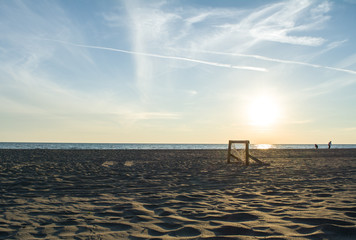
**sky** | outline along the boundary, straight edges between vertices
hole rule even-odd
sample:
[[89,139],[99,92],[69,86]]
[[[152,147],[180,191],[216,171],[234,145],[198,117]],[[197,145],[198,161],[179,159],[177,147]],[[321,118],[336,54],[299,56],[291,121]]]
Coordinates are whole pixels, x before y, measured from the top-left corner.
[[129,0],[125,1],[113,0],[50,0],[0,1],[0,142],[164,143],[226,143],[230,140],[249,140],[253,143],[268,144],[325,144],[331,140],[336,144],[356,144],[356,27],[356,0],[288,0],[284,1],[202,0]]

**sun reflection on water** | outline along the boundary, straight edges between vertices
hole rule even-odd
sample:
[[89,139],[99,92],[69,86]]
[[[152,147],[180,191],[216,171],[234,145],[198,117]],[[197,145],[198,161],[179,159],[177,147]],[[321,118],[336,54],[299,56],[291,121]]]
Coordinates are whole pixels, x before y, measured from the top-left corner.
[[269,144],[256,144],[255,147],[257,149],[268,149],[275,148],[273,145]]

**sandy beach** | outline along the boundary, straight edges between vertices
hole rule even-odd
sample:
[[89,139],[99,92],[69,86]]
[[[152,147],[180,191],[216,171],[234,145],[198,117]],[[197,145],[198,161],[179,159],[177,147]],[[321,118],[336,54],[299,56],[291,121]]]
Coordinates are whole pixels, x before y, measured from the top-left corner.
[[226,164],[227,151],[223,150],[41,150],[0,150],[0,239],[356,239],[356,149],[264,150],[252,150],[251,154],[269,165],[254,165],[246,166],[236,163]]

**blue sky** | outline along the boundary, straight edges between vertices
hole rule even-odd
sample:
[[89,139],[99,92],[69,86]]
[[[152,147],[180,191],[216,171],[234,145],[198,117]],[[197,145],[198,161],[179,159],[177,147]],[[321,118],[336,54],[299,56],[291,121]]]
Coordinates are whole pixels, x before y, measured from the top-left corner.
[[298,0],[292,1],[201,1],[196,0],[172,1],[68,1],[0,1],[0,141],[77,142],[200,143],[226,143],[230,139],[249,139],[253,143],[327,143],[330,139],[335,143],[356,143],[356,31],[353,25],[356,21],[356,0],[326,1]]

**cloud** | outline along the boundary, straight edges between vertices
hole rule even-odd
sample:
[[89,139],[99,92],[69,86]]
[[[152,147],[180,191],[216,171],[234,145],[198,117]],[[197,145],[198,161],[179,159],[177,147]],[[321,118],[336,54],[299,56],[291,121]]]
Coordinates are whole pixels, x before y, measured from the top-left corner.
[[[3,34],[0,35],[0,41],[2,52],[0,59],[1,84],[0,91],[2,95],[10,105],[14,107],[12,112],[22,112],[42,113],[46,111],[53,113],[57,107],[62,106],[62,111],[70,106],[74,105],[78,92],[63,84],[64,79],[55,75],[57,73],[68,72],[72,73],[87,63],[93,63],[92,59],[81,49],[59,49],[44,43],[43,41],[38,41],[38,36],[51,36],[56,37],[60,36],[63,40],[72,38],[81,39],[82,37],[81,33],[64,10],[54,2],[42,2],[38,4],[29,4],[25,1],[12,1],[7,3],[3,2],[0,3],[0,19],[3,24],[0,24],[0,30]],[[5,105],[1,105],[1,109],[8,109]],[[80,59],[80,62],[75,62],[75,59]],[[73,100],[72,105],[68,100]]]
[[[214,54],[219,55],[224,55],[241,57],[252,58],[265,61],[272,62],[288,64],[300,65],[315,68],[322,68],[346,73],[351,74],[356,74],[356,71],[343,68],[340,68],[321,65],[303,62],[283,59],[273,58],[268,57],[259,55],[247,54],[237,53],[233,53],[221,52],[213,51],[195,50],[198,52]],[[355,59],[356,59],[354,54],[353,56],[350,56],[347,60],[347,61],[352,63],[348,64],[350,65],[356,62]],[[184,50],[187,51],[192,51],[190,50]]]
[[[247,66],[234,59],[235,64],[218,63],[214,58],[202,58],[195,50],[211,50],[220,51],[236,49],[240,52],[245,52],[253,46],[262,41],[268,41],[307,46],[319,46],[325,43],[324,37],[315,37],[315,30],[322,28],[324,23],[329,19],[328,13],[332,7],[328,1],[318,2],[306,0],[289,0],[265,5],[256,9],[220,8],[198,8],[191,6],[177,6],[175,2],[157,1],[153,2],[139,1],[126,1],[125,6],[130,35],[134,47],[129,53],[135,54],[136,72],[136,80],[138,88],[145,92],[154,85],[156,72],[160,71],[161,67],[148,59],[147,56],[178,60],[220,67],[257,71],[266,71],[265,67]],[[118,19],[114,13],[106,18],[112,27]],[[180,57],[176,54],[181,48],[193,50]],[[173,71],[170,66],[165,65],[167,71]],[[267,59],[271,61],[284,61],[276,59]],[[306,65],[305,63],[295,62],[295,64]],[[350,72],[349,70],[337,69],[341,71]],[[321,65],[309,65],[317,68]],[[172,50],[167,55],[167,49]]]
[[[204,97],[204,91],[200,90],[199,74],[207,69],[203,65],[218,67],[211,71],[211,78],[227,79],[234,78],[237,82],[243,79],[259,79],[254,74],[261,72],[267,80],[273,63],[301,66],[318,69],[325,69],[348,74],[355,75],[356,71],[336,66],[328,66],[306,62],[298,60],[304,57],[299,53],[295,54],[294,49],[300,49],[307,52],[308,57],[320,49],[324,49],[324,53],[341,45],[344,41],[335,41],[330,43],[321,32],[330,18],[329,14],[334,6],[328,1],[291,0],[269,3],[252,8],[246,7],[214,8],[195,5],[180,5],[173,1],[126,1],[120,13],[116,10],[105,16],[109,26],[122,28],[122,22],[127,23],[127,31],[131,46],[123,48],[118,45],[112,48],[87,44],[77,44],[78,47],[96,48],[103,50],[126,53],[134,57],[135,85],[140,95],[142,102],[159,101],[163,99],[162,95],[174,90],[164,88],[178,85],[180,89],[199,89],[199,97]],[[182,69],[192,72],[191,67],[200,64],[195,70],[201,71],[189,79],[189,86],[173,82],[184,82],[187,77]],[[270,50],[267,46],[280,47],[287,50],[285,60],[280,56],[280,52],[268,54]],[[204,86],[212,85],[213,80],[209,79]],[[158,59],[175,60],[165,62],[153,60]],[[215,92],[208,97],[217,98]],[[230,71],[234,69],[247,71]]]
[[302,1],[292,0],[290,1],[285,1],[264,6],[257,10],[255,9],[239,22],[235,23],[228,23],[221,26],[232,33],[238,34],[243,33],[247,34],[254,39],[299,45],[314,46],[318,46],[324,43],[326,41],[322,37],[300,36],[300,32],[308,32],[320,28],[321,24],[328,20],[330,18],[326,14],[330,9],[330,5],[327,1],[315,6],[312,1],[304,0]]
[[[54,122],[62,120],[68,124],[75,124],[85,119],[87,125],[103,122],[127,125],[127,119],[147,120],[152,119],[175,119],[180,116],[174,113],[152,112],[141,109],[134,111],[132,105],[136,106],[140,104],[136,99],[120,98],[117,89],[103,89],[102,83],[106,84],[104,80],[106,75],[101,72],[97,73],[100,64],[87,49],[95,46],[75,46],[68,41],[81,40],[85,38],[85,34],[80,26],[76,26],[73,16],[68,16],[67,12],[54,3],[44,3],[44,5],[32,5],[25,2],[18,1],[7,4],[0,3],[0,16],[4,24],[0,24],[0,29],[4,34],[0,35],[0,74],[0,97],[1,101],[0,108],[2,117],[9,116],[9,118],[18,119],[19,115],[24,122],[28,119],[44,119]],[[90,78],[93,73],[101,76],[95,80],[95,91],[90,90],[91,85]],[[58,38],[62,40],[60,45],[46,40],[49,36]],[[146,54],[145,57],[163,57],[153,54]],[[116,91],[115,97],[110,95],[111,91]],[[101,50],[114,50],[109,48],[101,48]],[[134,54],[129,51],[120,51],[129,54]],[[190,61],[183,58],[181,61]],[[204,63],[213,65],[215,63]],[[100,84],[96,83],[100,79]]]
[[166,59],[183,61],[196,63],[214,66],[217,67],[230,68],[244,70],[249,70],[254,71],[265,72],[268,70],[265,68],[251,66],[235,65],[223,63],[206,61],[204,60],[194,59],[185,57],[175,56],[170,56],[150,53],[131,51],[120,49],[106,47],[96,46],[81,44],[72,43],[59,40],[47,39],[43,39],[41,40],[45,40],[57,42],[78,47],[95,49],[104,50],[123,53],[137,55],[141,56],[159,58]]

